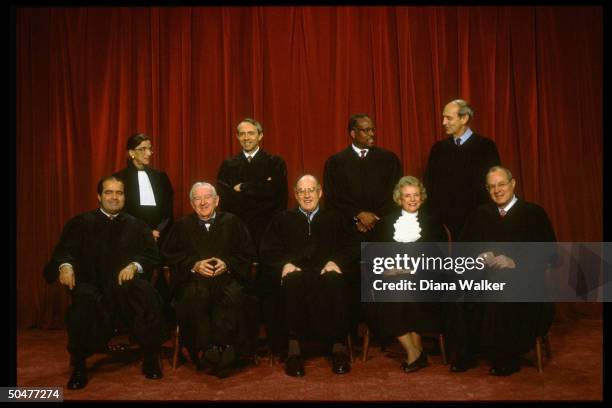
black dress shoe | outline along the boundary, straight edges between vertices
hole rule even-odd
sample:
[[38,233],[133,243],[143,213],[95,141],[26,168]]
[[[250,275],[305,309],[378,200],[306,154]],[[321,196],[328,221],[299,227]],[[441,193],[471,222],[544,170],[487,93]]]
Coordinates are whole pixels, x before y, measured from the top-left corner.
[[219,347],[220,352],[221,350],[218,366],[220,369],[225,368],[230,366],[234,363],[236,359],[236,355],[234,347],[231,345],[227,345],[223,348]]
[[217,346],[213,346],[209,348],[204,352],[204,360],[209,364],[214,367],[218,366],[221,360],[221,356],[222,350]]
[[516,362],[510,362],[512,363],[494,365],[489,371],[490,375],[497,376],[508,376],[516,372],[520,371],[520,363]]
[[402,370],[406,373],[410,373],[418,370],[427,366],[428,364],[426,352],[422,351],[418,358],[411,363],[407,363],[406,361],[402,362],[401,367]]
[[143,367],[142,371],[147,379],[161,379],[163,376],[159,362],[158,354],[153,355],[145,355],[143,363]]
[[87,385],[88,381],[87,370],[85,365],[77,365],[74,369],[70,378],[67,384],[67,388],[72,390],[81,389]]
[[285,371],[287,375],[294,377],[301,377],[305,375],[305,371],[301,355],[292,355],[287,358],[285,365]]
[[347,353],[343,352],[335,352],[332,356],[332,371],[336,374],[341,374],[348,373],[351,368],[350,361]]
[[452,364],[451,363],[450,370],[452,372],[464,372],[471,368],[474,368],[478,366],[478,361],[474,358],[470,358],[468,359],[461,359],[456,362]]

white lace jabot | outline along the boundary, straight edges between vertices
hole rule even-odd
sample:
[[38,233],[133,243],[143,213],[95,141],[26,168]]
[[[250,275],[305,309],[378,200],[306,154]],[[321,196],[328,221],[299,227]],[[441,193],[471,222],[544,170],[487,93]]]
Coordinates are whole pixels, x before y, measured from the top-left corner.
[[397,220],[394,225],[395,232],[393,237],[396,242],[414,242],[420,238],[421,228],[418,221],[417,213],[409,213],[402,209],[401,216]]

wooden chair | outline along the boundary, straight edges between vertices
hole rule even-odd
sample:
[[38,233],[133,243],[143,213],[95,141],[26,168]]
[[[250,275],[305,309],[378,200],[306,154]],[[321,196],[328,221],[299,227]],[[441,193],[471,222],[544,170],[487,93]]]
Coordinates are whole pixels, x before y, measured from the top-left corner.
[[543,362],[542,349],[544,349],[544,353],[548,359],[552,359],[552,353],[551,349],[550,342],[548,335],[544,335],[536,337],[536,356],[538,372],[541,373],[543,372]]

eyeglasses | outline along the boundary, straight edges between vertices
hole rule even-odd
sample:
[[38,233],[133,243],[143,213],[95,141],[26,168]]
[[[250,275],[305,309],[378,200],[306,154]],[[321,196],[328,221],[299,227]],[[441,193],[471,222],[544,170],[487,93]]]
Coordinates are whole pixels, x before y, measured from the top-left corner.
[[367,134],[372,133],[374,134],[376,132],[376,128],[372,127],[374,128],[354,128],[354,130],[363,132],[363,133]]
[[493,185],[486,185],[485,187],[488,191],[492,191],[493,190],[497,187],[498,188],[503,188],[507,187],[510,183],[510,181],[506,182],[501,182],[497,184]]
[[312,187],[314,188],[302,189],[297,189],[295,190],[298,195],[303,196],[309,194],[313,194],[318,191],[320,190],[320,188]]
[[152,153],[153,153],[153,151],[152,147],[141,147],[137,148],[133,149],[133,150],[141,152],[148,151]]

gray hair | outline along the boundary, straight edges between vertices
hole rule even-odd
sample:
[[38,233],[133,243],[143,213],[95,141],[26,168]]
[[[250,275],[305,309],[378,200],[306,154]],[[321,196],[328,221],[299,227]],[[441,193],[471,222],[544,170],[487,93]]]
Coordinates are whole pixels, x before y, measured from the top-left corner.
[[459,117],[463,117],[468,114],[469,118],[468,122],[469,122],[473,119],[474,115],[474,111],[473,109],[468,102],[462,99],[456,99],[448,103],[452,103],[457,105],[459,109],[457,113]]
[[197,188],[204,187],[208,187],[212,190],[214,198],[215,196],[216,198],[217,194],[215,187],[211,184],[207,182],[198,182],[194,183],[190,190],[189,195],[190,201],[192,201],[194,192]]
[[413,176],[403,176],[398,182],[395,186],[393,192],[393,199],[395,203],[399,206],[401,206],[401,189],[406,186],[413,186],[419,188],[421,196],[422,202],[426,201],[427,195],[426,189],[422,182],[417,178]]
[[263,133],[263,128],[261,124],[256,120],[251,118],[246,118],[241,121],[238,124],[236,128],[236,132],[238,133],[240,124],[245,123],[249,123],[255,126],[259,134]]
[[511,172],[508,168],[498,165],[492,167],[487,171],[486,178],[488,178],[488,175],[496,171],[501,171],[505,173],[507,177],[507,180],[510,181],[514,178]]

